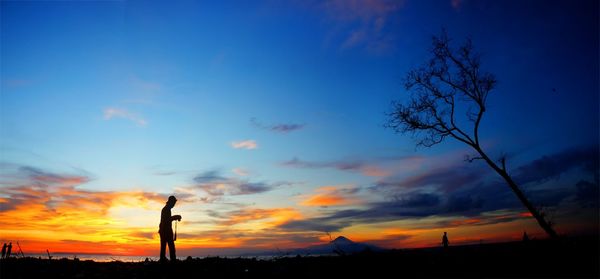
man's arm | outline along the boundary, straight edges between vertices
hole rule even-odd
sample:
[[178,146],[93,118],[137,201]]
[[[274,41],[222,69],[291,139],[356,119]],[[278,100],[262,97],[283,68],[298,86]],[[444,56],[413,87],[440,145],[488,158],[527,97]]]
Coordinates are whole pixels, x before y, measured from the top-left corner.
[[181,216],[179,215],[173,215],[175,216],[171,216],[171,221],[172,221],[176,220],[181,221]]

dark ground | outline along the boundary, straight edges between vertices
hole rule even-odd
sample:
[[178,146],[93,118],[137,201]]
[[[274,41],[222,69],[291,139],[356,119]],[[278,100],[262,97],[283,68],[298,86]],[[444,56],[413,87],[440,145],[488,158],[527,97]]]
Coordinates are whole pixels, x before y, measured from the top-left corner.
[[79,261],[71,259],[52,260],[32,258],[11,258],[0,263],[0,278],[143,278],[291,278],[358,278],[362,277],[377,278],[451,277],[460,278],[600,278],[599,253],[600,249],[598,237],[590,238],[566,239],[559,241],[531,241],[527,243],[504,243],[451,247],[446,250],[439,248],[432,248],[397,250],[382,252],[364,252],[359,254],[344,256],[285,257],[268,260],[262,260],[247,258],[221,258],[217,257],[186,259],[175,263],[139,262],[134,263],[118,262],[99,263],[91,261]]

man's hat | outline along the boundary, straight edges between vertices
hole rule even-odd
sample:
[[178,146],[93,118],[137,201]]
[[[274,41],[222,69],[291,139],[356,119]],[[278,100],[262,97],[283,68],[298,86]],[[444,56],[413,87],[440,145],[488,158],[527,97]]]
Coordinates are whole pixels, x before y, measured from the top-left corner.
[[177,199],[173,196],[169,196],[168,198],[168,202],[175,201],[177,201]]

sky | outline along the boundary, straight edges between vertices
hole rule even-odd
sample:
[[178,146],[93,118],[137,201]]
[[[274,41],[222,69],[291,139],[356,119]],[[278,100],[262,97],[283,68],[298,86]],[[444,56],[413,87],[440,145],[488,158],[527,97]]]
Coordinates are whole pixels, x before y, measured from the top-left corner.
[[393,101],[406,102],[410,95],[403,82],[407,72],[424,64],[430,59],[431,39],[445,30],[456,48],[470,38],[481,57],[482,69],[494,73],[499,83],[490,94],[480,131],[483,148],[494,158],[507,155],[507,169],[533,203],[546,211],[560,234],[577,235],[598,232],[599,116],[599,12],[598,1],[488,1],[466,0],[430,1],[400,0],[264,1],[0,1],[0,242],[18,241],[25,252],[108,253],[119,255],[158,255],[160,211],[170,194],[179,199],[172,212],[183,216],[178,224],[177,255],[222,255],[262,251],[278,251],[326,243],[337,236],[390,248],[437,247],[445,230],[452,244],[519,240],[525,230],[531,238],[546,238],[542,230],[498,175],[481,161],[466,162],[463,157],[474,153],[468,146],[451,139],[430,148],[417,147],[418,135],[399,134],[386,127]]

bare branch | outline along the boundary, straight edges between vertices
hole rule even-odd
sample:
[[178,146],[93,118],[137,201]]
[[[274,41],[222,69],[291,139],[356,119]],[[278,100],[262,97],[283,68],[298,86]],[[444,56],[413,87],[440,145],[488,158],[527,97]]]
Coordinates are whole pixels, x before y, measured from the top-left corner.
[[484,158],[480,156],[470,155],[465,155],[464,160],[471,163],[472,162],[476,160],[484,160]]

